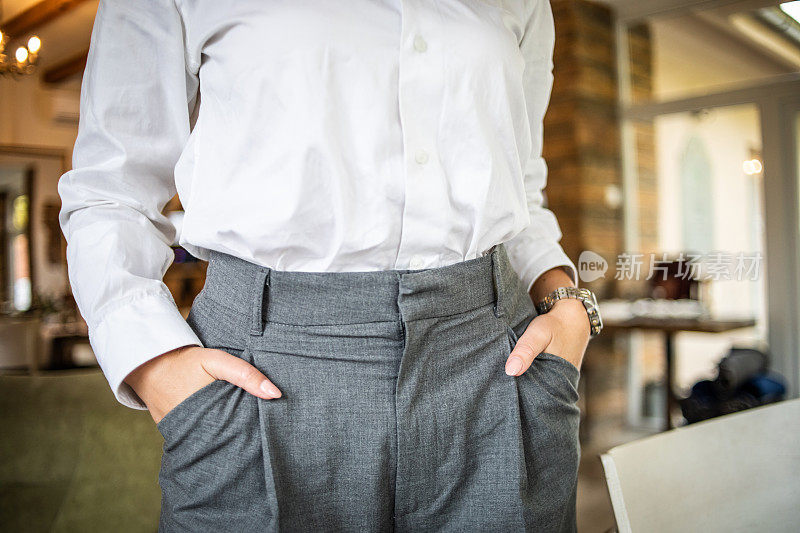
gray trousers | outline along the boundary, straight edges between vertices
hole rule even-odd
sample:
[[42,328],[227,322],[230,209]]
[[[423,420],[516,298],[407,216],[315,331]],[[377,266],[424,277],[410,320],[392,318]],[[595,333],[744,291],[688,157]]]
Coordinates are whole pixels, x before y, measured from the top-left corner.
[[506,376],[503,366],[514,344],[536,313],[524,286],[509,263],[503,244],[477,259],[434,269],[315,273],[272,270],[217,251],[210,258],[205,286],[194,302],[187,320],[207,347],[225,350],[254,364],[282,390],[282,398],[263,401],[222,380],[210,383],[173,408],[157,425],[165,440],[159,481],[162,489],[160,531],[372,532],[383,531],[574,531],[579,442],[578,369],[560,356],[542,353],[521,377]]

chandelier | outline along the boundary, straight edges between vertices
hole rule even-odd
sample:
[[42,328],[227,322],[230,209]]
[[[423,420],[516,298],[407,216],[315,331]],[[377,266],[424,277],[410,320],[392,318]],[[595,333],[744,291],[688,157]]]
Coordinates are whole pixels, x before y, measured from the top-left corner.
[[[7,36],[0,28],[0,74],[29,74],[34,70],[42,44],[40,39],[35,35],[28,37],[26,45],[17,46],[12,57],[8,57],[5,51],[6,45],[17,40],[14,36]],[[2,20],[2,11],[0,11],[0,20]]]

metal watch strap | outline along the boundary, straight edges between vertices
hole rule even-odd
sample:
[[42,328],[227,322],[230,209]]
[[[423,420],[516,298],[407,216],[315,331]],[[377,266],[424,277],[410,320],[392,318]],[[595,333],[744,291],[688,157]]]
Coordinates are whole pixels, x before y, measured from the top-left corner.
[[562,299],[578,299],[583,303],[589,317],[590,325],[590,335],[593,337],[599,334],[603,326],[595,298],[592,292],[585,288],[569,287],[559,287],[548,295],[541,301],[536,304],[537,311],[541,314],[547,313],[553,306],[558,301]]

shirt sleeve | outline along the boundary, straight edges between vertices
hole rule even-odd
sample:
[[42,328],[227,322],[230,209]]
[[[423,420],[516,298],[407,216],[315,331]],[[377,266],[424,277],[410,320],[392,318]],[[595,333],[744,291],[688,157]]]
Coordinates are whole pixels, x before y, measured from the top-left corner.
[[545,207],[543,191],[546,184],[548,171],[547,164],[542,156],[543,138],[543,119],[549,103],[553,82],[553,56],[555,40],[555,30],[552,10],[549,0],[535,0],[519,47],[526,62],[523,78],[526,107],[531,130],[531,153],[526,162],[524,175],[526,196],[530,217],[530,225],[506,243],[510,261],[529,290],[537,278],[546,271],[559,266],[566,268],[569,274],[577,285],[577,272],[573,263],[565,253],[559,242],[562,235],[554,213]]
[[139,397],[123,380],[138,366],[177,347],[203,344],[184,319],[162,278],[175,257],[171,247],[177,230],[161,210],[175,194],[174,168],[190,133],[190,116],[197,99],[198,77],[187,66],[181,18],[172,0],[148,0],[140,3],[127,0],[101,0],[96,14],[81,89],[79,127],[72,158],[72,169],[61,176],[57,188],[62,204],[58,220],[67,241],[68,275],[76,302],[89,328],[89,340],[96,357],[118,401],[132,408],[147,409]]

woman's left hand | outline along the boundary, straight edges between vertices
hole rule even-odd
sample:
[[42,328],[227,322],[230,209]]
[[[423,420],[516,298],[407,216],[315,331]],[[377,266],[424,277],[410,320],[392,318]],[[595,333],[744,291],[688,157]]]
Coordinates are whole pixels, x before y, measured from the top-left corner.
[[[519,338],[506,363],[505,370],[508,375],[519,376],[527,370],[536,356],[543,352],[549,353],[565,359],[580,369],[585,351],[590,337],[590,324],[587,312],[582,302],[576,299],[564,299],[556,302],[550,311],[534,318]],[[562,286],[574,286],[571,278],[560,268],[548,271],[539,278],[532,289],[531,296],[537,301],[556,288]]]

